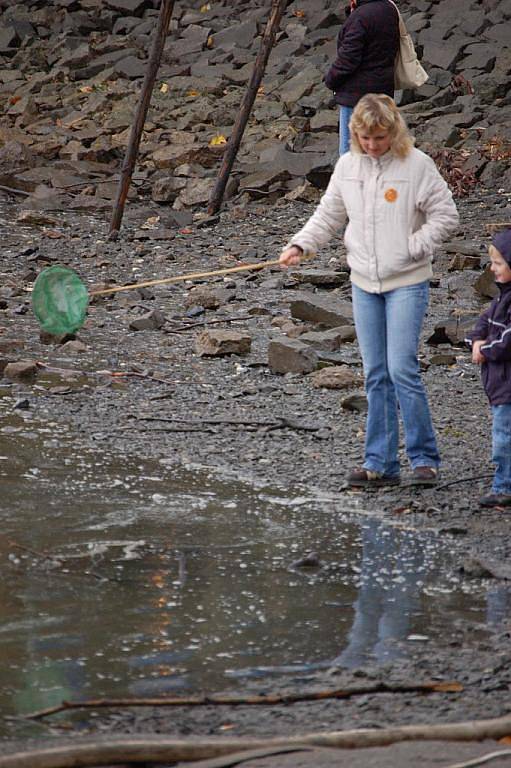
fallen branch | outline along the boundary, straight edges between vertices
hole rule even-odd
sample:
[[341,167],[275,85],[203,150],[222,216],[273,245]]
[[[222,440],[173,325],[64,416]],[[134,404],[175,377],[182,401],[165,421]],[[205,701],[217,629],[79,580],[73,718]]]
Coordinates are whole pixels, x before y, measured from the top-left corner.
[[402,684],[389,684],[383,682],[357,686],[352,688],[296,693],[273,694],[247,697],[207,695],[198,697],[181,698],[129,698],[86,700],[73,702],[64,701],[59,705],[25,715],[29,719],[37,719],[72,709],[87,709],[148,706],[154,707],[203,706],[217,705],[234,706],[250,706],[288,704],[329,699],[346,699],[359,695],[383,693],[455,693],[463,690],[462,685],[455,681],[436,682],[431,681],[406,685]]
[[[65,564],[62,559],[57,556],[35,550],[18,543],[10,539],[6,540],[11,547],[19,549],[39,558],[51,561],[57,566],[63,568]],[[101,575],[92,570],[86,570],[82,573],[89,575],[98,580],[105,581],[113,581],[112,579]],[[66,570],[67,577],[70,573]]]
[[[183,418],[149,417],[140,416],[136,418],[139,421],[154,421],[175,424],[185,424],[186,426],[180,427],[173,431],[200,431],[203,427],[205,430],[209,426],[223,425],[266,428],[273,430],[283,428],[288,428],[303,431],[313,432],[318,431],[324,427],[320,426],[306,424],[287,417],[281,417],[276,421],[241,419],[234,419],[218,417],[213,417],[208,419],[190,420]],[[193,428],[198,426],[198,430]]]
[[497,759],[501,758],[499,757],[511,756],[511,750],[507,750],[503,751],[490,753],[486,755],[478,757],[467,762],[462,763],[458,763],[454,765],[447,766],[446,768],[475,768]]
[[54,367],[37,360],[36,363],[37,367],[50,373],[58,373],[68,375],[73,374],[78,374],[88,376],[109,376],[116,379],[130,377],[136,377],[153,381],[164,384],[171,385],[185,383],[180,381],[173,380],[169,380],[154,376],[147,373],[131,371],[119,371],[101,370],[93,371],[78,369],[69,369]]
[[7,543],[12,547],[26,552],[39,558],[48,560],[57,564],[62,565],[61,559],[53,555],[43,552],[38,551],[21,544],[10,539],[7,539]]
[[207,320],[192,322],[176,327],[162,329],[166,333],[179,333],[198,326],[207,326],[222,323],[227,323],[245,320],[253,319],[254,315],[246,315],[242,316],[236,316],[217,318],[211,320]]
[[267,757],[285,753],[300,752],[314,752],[319,751],[313,747],[301,746],[295,747],[284,747],[269,749],[262,749],[237,752],[226,757],[224,756],[209,760],[190,763],[188,768],[230,768],[244,762],[253,760],[262,757]]
[[437,491],[449,487],[453,485],[465,482],[470,482],[479,480],[484,479],[489,479],[493,478],[493,474],[485,474],[483,475],[475,476],[471,476],[457,479],[437,486],[433,486],[432,490]]
[[0,190],[5,191],[12,194],[24,196],[30,196],[31,193],[28,192],[24,190],[8,187],[10,186],[0,185]]
[[287,738],[263,739],[201,740],[196,737],[192,740],[179,740],[155,735],[104,739],[93,737],[79,742],[75,740],[66,745],[59,740],[58,744],[35,747],[0,757],[0,768],[81,768],[118,763],[185,762],[210,759],[249,750],[312,746],[342,749],[369,748],[403,742],[422,741],[461,741],[468,742],[502,738],[511,734],[511,714],[497,719],[430,725],[421,724],[380,728],[304,734]]

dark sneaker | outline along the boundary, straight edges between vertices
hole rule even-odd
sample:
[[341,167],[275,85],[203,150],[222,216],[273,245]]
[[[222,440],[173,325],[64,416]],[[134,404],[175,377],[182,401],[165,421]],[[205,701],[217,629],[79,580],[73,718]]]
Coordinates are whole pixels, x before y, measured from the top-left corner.
[[479,501],[480,506],[489,508],[494,507],[500,507],[511,506],[511,495],[505,494],[492,494],[494,493],[481,497]]
[[385,475],[381,473],[363,468],[356,468],[351,471],[347,478],[347,481],[349,485],[357,487],[379,487],[391,485],[396,485],[400,483],[400,479],[399,475],[391,476]]
[[435,467],[427,466],[421,466],[413,469],[411,484],[419,486],[431,486],[436,484],[438,477],[438,471]]

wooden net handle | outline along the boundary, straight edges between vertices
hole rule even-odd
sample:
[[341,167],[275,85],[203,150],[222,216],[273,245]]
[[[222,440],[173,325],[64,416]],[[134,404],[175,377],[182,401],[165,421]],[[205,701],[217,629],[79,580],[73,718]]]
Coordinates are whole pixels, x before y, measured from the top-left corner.
[[[272,266],[276,266],[280,264],[279,259],[269,261],[247,264],[221,269],[210,271],[192,273],[165,278],[131,284],[88,292],[90,296],[104,295],[124,291],[133,290],[139,288],[165,284],[208,277],[235,273],[243,271],[258,270]],[[300,258],[304,260],[313,258],[315,254],[303,254]]]

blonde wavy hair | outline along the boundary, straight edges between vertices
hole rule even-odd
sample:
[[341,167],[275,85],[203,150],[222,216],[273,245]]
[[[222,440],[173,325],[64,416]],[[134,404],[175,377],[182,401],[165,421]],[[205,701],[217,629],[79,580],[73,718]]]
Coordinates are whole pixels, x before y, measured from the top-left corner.
[[367,94],[360,99],[354,109],[349,124],[352,151],[363,155],[362,148],[358,140],[357,134],[361,132],[373,133],[382,130],[388,131],[391,138],[390,150],[394,156],[403,159],[408,155],[414,144],[414,140],[411,136],[405,123],[393,99],[385,94]]

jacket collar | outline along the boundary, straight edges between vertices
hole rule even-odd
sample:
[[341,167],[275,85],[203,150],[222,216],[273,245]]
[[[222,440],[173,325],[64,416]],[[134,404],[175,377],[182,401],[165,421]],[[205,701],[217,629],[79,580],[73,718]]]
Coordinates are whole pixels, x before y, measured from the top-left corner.
[[503,283],[496,282],[496,284],[500,292],[501,297],[502,296],[506,295],[511,292],[511,282]]
[[387,168],[392,162],[395,159],[392,153],[389,151],[379,158],[373,158],[367,155],[363,154],[361,156],[364,162],[368,164],[370,168],[376,168],[382,170]]

